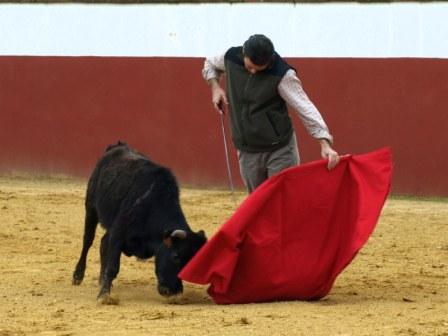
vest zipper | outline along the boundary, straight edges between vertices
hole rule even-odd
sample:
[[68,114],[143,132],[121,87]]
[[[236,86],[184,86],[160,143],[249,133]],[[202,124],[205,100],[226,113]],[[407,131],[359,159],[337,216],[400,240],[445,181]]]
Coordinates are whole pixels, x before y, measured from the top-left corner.
[[249,85],[250,80],[251,81],[253,74],[250,73],[245,85],[243,92],[243,96],[245,100],[243,112],[241,115],[241,136],[243,140],[244,144],[248,144],[247,143],[244,133],[244,118],[245,114],[247,117],[246,117],[248,120],[248,112],[249,108],[248,103],[247,93]]

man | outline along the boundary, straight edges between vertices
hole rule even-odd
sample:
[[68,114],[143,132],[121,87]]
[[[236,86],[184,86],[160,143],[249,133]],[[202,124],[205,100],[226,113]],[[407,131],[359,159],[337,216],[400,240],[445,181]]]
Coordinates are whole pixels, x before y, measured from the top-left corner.
[[[287,104],[296,111],[310,135],[319,141],[321,148],[321,156],[328,160],[328,169],[334,168],[339,161],[338,153],[331,147],[333,140],[323,119],[317,109],[304,92],[295,70],[290,66],[275,52],[274,47],[270,39],[263,35],[257,34],[250,37],[243,46],[230,48],[224,55],[206,59],[202,71],[204,79],[208,81],[212,91],[212,101],[216,109],[223,113],[222,104],[230,104],[230,112],[232,136],[233,143],[237,149],[241,175],[247,188],[250,193],[266,179],[284,169],[299,164],[299,157],[296,138],[291,121],[288,114]],[[228,97],[218,82],[222,73],[226,75]]]

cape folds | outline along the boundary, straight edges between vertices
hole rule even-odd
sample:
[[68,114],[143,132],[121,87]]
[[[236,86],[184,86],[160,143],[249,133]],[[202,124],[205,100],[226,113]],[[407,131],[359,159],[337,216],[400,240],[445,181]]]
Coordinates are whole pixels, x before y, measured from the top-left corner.
[[232,216],[184,268],[179,275],[183,280],[200,284],[211,283],[208,292],[216,303],[221,304],[258,302],[284,300],[302,300],[319,299],[328,294],[337,276],[349,264],[373,231],[390,188],[392,168],[390,149],[386,148],[362,155],[345,155],[335,169],[328,171],[324,160],[313,162],[289,169],[271,178],[260,186],[246,199]]

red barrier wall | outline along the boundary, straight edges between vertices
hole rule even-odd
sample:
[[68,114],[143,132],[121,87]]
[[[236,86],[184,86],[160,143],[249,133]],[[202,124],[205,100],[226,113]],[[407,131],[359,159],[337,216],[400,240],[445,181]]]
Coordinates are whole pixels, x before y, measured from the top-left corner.
[[[107,144],[122,139],[147,154],[154,160],[172,168],[182,184],[228,186],[219,118],[211,106],[209,90],[201,77],[202,59],[196,58],[54,57],[16,57],[2,56],[0,62],[0,172],[19,170],[48,173],[62,173],[87,176]],[[432,59],[296,59],[288,59],[298,70],[306,91],[322,113],[335,139],[335,148],[341,153],[363,153],[386,145],[392,148],[395,165],[392,191],[397,194],[434,195],[448,196],[448,180],[445,176],[448,166],[446,155],[448,119],[448,60]],[[319,159],[319,146],[305,132],[298,119],[293,117],[297,126],[302,162]],[[241,187],[235,153],[232,149],[232,170]]]

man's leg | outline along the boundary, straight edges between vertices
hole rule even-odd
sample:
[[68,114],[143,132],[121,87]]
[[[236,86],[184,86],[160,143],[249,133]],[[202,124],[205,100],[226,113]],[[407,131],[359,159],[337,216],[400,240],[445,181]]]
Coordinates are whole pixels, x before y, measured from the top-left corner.
[[241,176],[244,182],[249,193],[253,192],[255,189],[257,187],[268,178],[268,173],[266,167],[266,162],[268,153],[254,153],[242,151],[238,151],[238,157]]
[[271,153],[270,154],[267,160],[267,172],[269,177],[274,175],[289,167],[297,166],[300,161],[298,150],[297,141],[294,133],[288,144],[281,148]]

